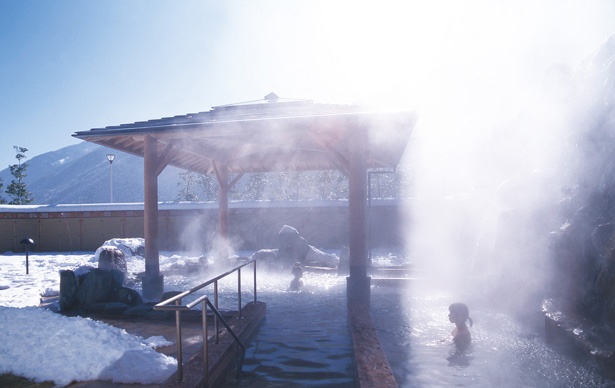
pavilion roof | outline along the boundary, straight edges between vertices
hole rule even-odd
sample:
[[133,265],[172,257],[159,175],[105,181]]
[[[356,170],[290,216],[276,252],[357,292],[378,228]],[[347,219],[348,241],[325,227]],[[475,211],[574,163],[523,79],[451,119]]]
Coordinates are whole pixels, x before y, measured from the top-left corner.
[[375,111],[353,105],[318,104],[305,100],[281,100],[271,93],[263,101],[238,104],[217,106],[208,111],[168,117],[77,132],[73,136],[80,139],[139,156],[144,156],[144,141],[147,135],[153,137],[158,141],[158,148],[167,163],[183,169],[209,174],[214,173],[216,163],[227,166],[230,173],[240,173],[297,170],[347,170],[348,145],[356,131],[362,127],[367,129],[369,142],[366,157],[367,168],[395,168],[399,162],[418,117],[412,112],[393,112]]

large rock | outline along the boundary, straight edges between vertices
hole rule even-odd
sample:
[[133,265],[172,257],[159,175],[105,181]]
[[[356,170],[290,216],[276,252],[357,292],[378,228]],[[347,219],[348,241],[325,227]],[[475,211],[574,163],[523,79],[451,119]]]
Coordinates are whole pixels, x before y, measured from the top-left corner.
[[70,270],[61,270],[60,273],[60,297],[59,302],[61,311],[66,311],[70,310],[75,307],[77,300],[77,294],[78,288],[76,278],[74,272]]
[[334,254],[329,254],[309,245],[308,247],[309,249],[306,255],[305,261],[305,265],[317,267],[322,267],[337,268],[340,260],[338,256]]
[[594,308],[592,312],[595,314],[594,319],[615,328],[615,223],[610,223],[602,224],[595,228],[592,234],[592,241],[599,258],[598,263],[595,267],[595,282],[590,285],[594,291],[593,298]]
[[122,305],[128,308],[142,305],[143,301],[141,296],[137,291],[123,286],[124,274],[117,269],[104,270],[99,268],[87,268],[87,272],[83,272],[84,267],[81,267],[74,271],[68,270],[60,271],[60,311],[68,311],[77,308],[84,308],[90,311],[103,313],[107,313],[104,306],[111,304],[116,307],[109,307],[117,310],[112,315],[117,315],[118,311],[117,306]]
[[142,298],[138,292],[132,289],[124,287],[116,289],[113,296],[113,300],[119,302],[126,304],[132,307],[141,305],[143,302]]
[[277,255],[278,249],[261,249],[253,254],[251,258],[252,259],[256,260],[259,266],[263,266],[267,269],[275,269],[279,267],[277,264]]
[[102,246],[98,248],[94,255],[98,259],[101,250],[109,247],[118,249],[122,251],[126,257],[140,256],[144,256],[145,248],[145,240],[142,238],[114,238],[104,242]]
[[91,271],[84,275],[80,282],[79,288],[77,292],[77,298],[78,306],[81,307],[98,303],[104,303],[112,300],[115,290],[122,286],[115,284],[114,277],[111,272],[99,269],[92,269]]
[[611,306],[613,302],[613,292],[612,283],[615,278],[613,261],[615,256],[615,250],[613,246],[615,228],[612,223],[603,223],[599,222],[609,207],[599,201],[594,202],[578,210],[560,230],[553,245],[553,251],[555,262],[552,290],[556,298],[557,307],[567,313],[578,314],[590,319],[596,323],[606,323],[612,319]]
[[307,242],[294,227],[284,225],[279,232],[277,238],[278,249],[262,249],[256,252],[252,255],[252,259],[256,260],[266,268],[281,270],[290,269],[297,264],[301,266],[307,266],[337,268],[339,264],[339,256],[326,253],[308,244]]
[[124,253],[120,249],[113,247],[109,246],[101,247],[98,257],[98,268],[105,270],[111,270],[113,269],[118,270],[125,274],[126,274],[127,270],[126,258]]
[[288,225],[284,225],[279,232],[277,237],[278,249],[277,256],[278,264],[285,268],[291,268],[297,262],[303,265],[306,263],[306,257],[310,249],[308,244],[304,238],[299,233],[296,229]]

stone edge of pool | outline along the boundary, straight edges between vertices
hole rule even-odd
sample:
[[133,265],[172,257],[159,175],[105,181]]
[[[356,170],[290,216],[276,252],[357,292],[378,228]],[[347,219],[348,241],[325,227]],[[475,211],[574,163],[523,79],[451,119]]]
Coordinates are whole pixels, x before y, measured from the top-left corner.
[[354,352],[357,386],[360,387],[398,387],[392,371],[371,318],[369,303],[353,300],[348,300],[348,324],[351,343]]

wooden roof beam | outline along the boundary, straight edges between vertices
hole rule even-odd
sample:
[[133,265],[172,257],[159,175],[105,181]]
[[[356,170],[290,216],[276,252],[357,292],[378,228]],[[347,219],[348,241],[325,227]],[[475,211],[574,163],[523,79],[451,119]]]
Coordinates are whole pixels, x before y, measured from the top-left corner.
[[164,149],[160,153],[160,158],[157,163],[156,170],[156,175],[159,176],[166,167],[169,164],[173,157],[179,154],[179,149],[176,148],[173,143],[168,143]]

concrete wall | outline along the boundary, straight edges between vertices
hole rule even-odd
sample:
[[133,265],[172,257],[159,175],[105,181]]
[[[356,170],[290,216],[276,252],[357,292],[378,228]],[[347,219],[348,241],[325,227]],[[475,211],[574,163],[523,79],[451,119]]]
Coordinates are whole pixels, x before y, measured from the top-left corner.
[[[5,205],[0,207],[0,252],[21,252],[25,249],[19,242],[26,237],[33,239],[35,244],[30,251],[47,252],[95,251],[104,241],[114,238],[143,237],[143,204],[95,204],[91,205],[69,205],[11,206]],[[275,248],[277,233],[283,225],[294,226],[310,244],[320,248],[339,248],[348,244],[348,209],[346,201],[315,201],[311,202],[238,202],[230,204],[230,230],[233,247],[240,250],[256,250],[264,248]],[[160,250],[201,251],[212,248],[218,219],[218,212],[216,203],[160,203],[159,208]],[[370,216],[370,233],[372,246],[400,246],[403,238],[400,226],[401,214],[397,202],[390,200],[372,201]]]

